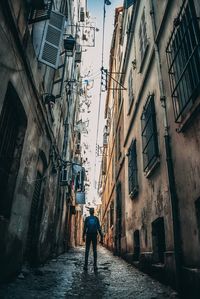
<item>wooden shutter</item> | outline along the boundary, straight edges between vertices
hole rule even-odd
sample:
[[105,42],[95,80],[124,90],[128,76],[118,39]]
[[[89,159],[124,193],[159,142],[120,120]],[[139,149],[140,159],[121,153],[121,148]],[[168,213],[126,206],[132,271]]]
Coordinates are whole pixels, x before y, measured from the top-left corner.
[[57,69],[58,67],[60,51],[61,43],[63,39],[63,35],[64,27],[65,16],[59,13],[55,12],[54,13],[52,10],[50,19],[46,22],[43,39],[40,51],[38,60],[43,63],[53,68]]

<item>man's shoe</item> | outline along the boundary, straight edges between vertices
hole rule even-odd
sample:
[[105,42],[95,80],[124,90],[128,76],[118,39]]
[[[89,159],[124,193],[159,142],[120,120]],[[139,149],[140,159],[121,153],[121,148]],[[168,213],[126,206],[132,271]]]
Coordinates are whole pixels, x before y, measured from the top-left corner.
[[86,271],[88,270],[87,266],[85,265],[84,264],[83,270]]

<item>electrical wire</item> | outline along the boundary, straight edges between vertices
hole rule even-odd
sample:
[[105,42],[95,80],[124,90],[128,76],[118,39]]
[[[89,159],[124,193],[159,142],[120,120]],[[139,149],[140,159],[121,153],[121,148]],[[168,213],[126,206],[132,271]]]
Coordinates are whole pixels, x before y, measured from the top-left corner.
[[[103,68],[104,62],[104,53],[105,35],[105,25],[106,11],[106,7],[105,0],[104,0],[103,11],[103,23],[102,40],[102,45],[101,62],[101,69]],[[99,100],[98,110],[97,123],[96,140],[96,146],[97,148],[98,138],[99,130],[100,120],[101,104],[102,96],[102,92],[101,83],[100,83]],[[97,162],[96,151],[95,154],[95,161],[94,178],[94,187],[95,185],[95,180],[96,170]]]
[[[105,35],[105,23],[106,11],[105,6],[105,2],[104,0],[103,13],[103,25],[102,42],[102,47],[101,64],[101,68],[103,67],[104,63],[104,51]],[[100,84],[99,101],[98,111],[97,124],[96,141],[96,146],[97,144],[98,137],[99,131],[99,123],[100,117],[101,103],[102,95],[101,84]]]

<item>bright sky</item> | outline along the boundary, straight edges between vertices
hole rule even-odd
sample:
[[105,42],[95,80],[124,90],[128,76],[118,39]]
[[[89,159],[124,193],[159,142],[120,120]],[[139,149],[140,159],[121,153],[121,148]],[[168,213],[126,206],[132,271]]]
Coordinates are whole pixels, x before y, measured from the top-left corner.
[[[98,200],[98,196],[96,192],[95,185],[95,180],[98,184],[100,163],[101,161],[101,157],[96,157],[95,150],[96,152],[96,137],[97,129],[98,109],[99,105],[100,93],[100,86],[101,72],[100,74],[102,55],[102,44],[103,22],[103,12],[104,0],[88,0],[88,10],[90,14],[90,19],[95,25],[99,30],[96,34],[95,43],[95,47],[91,48],[86,48],[87,52],[83,53],[82,77],[90,72],[87,79],[92,80],[94,79],[94,87],[87,92],[91,97],[91,105],[90,107],[91,113],[86,116],[89,118],[89,133],[85,136],[83,136],[82,140],[88,143],[89,147],[87,153],[89,164],[88,163],[89,170],[88,175],[90,182],[90,187],[87,198],[87,202],[90,202],[92,206]],[[105,33],[104,54],[103,61],[104,59],[104,68],[108,68],[109,60],[110,48],[114,26],[114,18],[115,8],[120,6],[123,4],[123,0],[111,0],[111,5],[106,5]],[[104,92],[101,97],[101,102],[99,129],[97,144],[102,145],[103,137],[103,128],[105,123],[104,118],[104,108],[106,93]]]

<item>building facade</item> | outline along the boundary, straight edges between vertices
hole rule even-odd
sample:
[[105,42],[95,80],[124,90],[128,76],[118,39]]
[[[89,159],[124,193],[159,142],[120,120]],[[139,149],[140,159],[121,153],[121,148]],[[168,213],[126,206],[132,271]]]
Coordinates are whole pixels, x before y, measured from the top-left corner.
[[74,125],[78,118],[76,108],[79,99],[80,81],[80,61],[81,48],[77,34],[76,29],[86,11],[86,1],[40,1],[13,1],[1,1],[0,8],[0,75],[2,79],[0,83],[0,239],[0,278],[5,279],[19,272],[24,261],[34,264],[43,262],[52,255],[57,255],[64,251],[75,242],[75,189],[73,185],[76,175],[72,173],[72,169],[75,153]]
[[[119,15],[116,22],[113,37],[115,44],[111,46],[110,73],[114,72],[112,64],[113,59],[118,61],[118,66],[115,72],[118,76],[117,80],[121,85],[120,94],[115,85],[113,92],[114,83],[112,78],[109,79],[107,95],[106,112],[111,105],[113,99],[121,105],[122,112],[121,121],[119,119],[120,112],[115,112],[113,107],[110,133],[114,132],[115,139],[113,152],[120,155],[119,161],[115,156],[114,187],[113,195],[114,209],[114,224],[115,230],[111,233],[106,231],[106,239],[113,238],[112,245],[113,251],[119,253],[140,268],[169,283],[178,289],[187,292],[195,298],[199,292],[199,263],[200,259],[199,250],[199,195],[200,191],[199,176],[200,157],[199,152],[199,96],[200,76],[198,67],[200,62],[199,33],[199,24],[198,20],[200,7],[198,1],[147,1],[124,1],[121,25]],[[107,224],[110,207],[107,203],[109,196],[108,188],[110,171],[108,164],[103,178],[104,184],[102,198],[102,220]],[[111,160],[111,156],[107,155],[107,161]],[[112,139],[109,133],[108,141]]]

